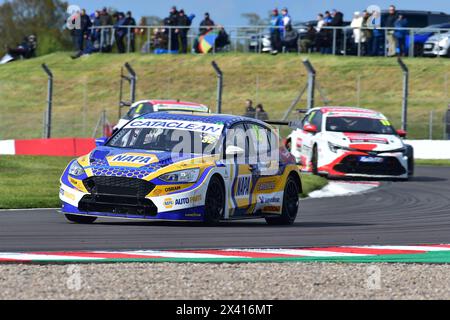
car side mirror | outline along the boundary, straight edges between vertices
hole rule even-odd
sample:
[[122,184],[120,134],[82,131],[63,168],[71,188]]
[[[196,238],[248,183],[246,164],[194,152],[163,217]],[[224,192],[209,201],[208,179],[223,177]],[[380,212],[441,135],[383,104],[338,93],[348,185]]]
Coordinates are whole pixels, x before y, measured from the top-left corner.
[[233,156],[237,155],[238,156],[243,155],[245,154],[245,150],[242,148],[235,146],[231,145],[226,148],[226,152],[225,152],[227,156]]
[[108,137],[102,137],[95,140],[95,142],[96,146],[99,147],[104,146],[108,140]]
[[310,124],[308,124],[304,126],[303,130],[309,133],[315,134],[318,133],[318,129],[316,125]]
[[403,130],[397,130],[397,134],[402,138],[406,138],[407,136],[407,132]]

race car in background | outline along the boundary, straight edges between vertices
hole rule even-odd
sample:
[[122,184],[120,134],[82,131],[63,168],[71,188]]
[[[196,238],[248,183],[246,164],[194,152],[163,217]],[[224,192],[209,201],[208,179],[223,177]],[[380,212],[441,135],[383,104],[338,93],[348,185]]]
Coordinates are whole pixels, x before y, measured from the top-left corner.
[[195,103],[176,100],[141,100],[131,105],[129,110],[126,115],[121,118],[117,124],[113,129],[113,133],[114,132],[126,125],[129,121],[135,118],[148,113],[170,111],[175,111],[199,113],[209,113],[210,109],[206,106],[202,104]]
[[440,33],[434,35],[428,39],[424,46],[424,56],[435,57],[450,57],[450,32],[446,32],[444,33]]
[[302,167],[303,171],[330,177],[360,177],[408,179],[414,172],[414,152],[411,146],[404,144],[402,138],[406,137],[406,132],[400,130],[396,131],[386,117],[378,112],[366,109],[346,107],[322,107],[312,109],[307,112],[299,128],[293,131],[287,139],[286,143],[288,148]]
[[[154,220],[189,221],[202,221],[209,224],[214,224],[221,220],[230,220],[254,218],[265,218],[268,224],[288,225],[295,221],[299,205],[299,195],[302,191],[301,178],[295,160],[283,145],[279,145],[279,138],[274,128],[260,121],[239,116],[164,112],[147,114],[132,120],[107,140],[89,154],[71,161],[61,177],[60,198],[62,202],[62,211],[69,221],[77,223],[92,223],[99,217]],[[181,137],[184,147],[178,150]],[[276,157],[265,157],[269,153]]]

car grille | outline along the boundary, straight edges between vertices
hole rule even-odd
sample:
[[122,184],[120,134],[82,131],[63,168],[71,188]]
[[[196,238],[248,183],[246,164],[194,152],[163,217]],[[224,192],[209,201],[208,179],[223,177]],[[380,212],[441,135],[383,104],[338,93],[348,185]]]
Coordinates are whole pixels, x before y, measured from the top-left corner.
[[111,195],[128,196],[132,196],[140,198],[144,198],[153,190],[155,186],[151,183],[147,181],[141,179],[120,177],[98,176],[94,176],[84,180],[83,183],[89,193],[96,194]]
[[156,216],[158,212],[157,208],[150,199],[123,196],[97,195],[94,194],[90,195],[86,195],[81,199],[78,207],[81,212],[95,212],[115,214],[123,216],[133,215],[134,216]]
[[372,163],[362,162],[359,160],[359,156],[347,156],[338,164],[334,166],[334,170],[342,173],[349,174],[381,175],[386,176],[397,176],[401,175],[406,174],[406,170],[400,163],[397,158],[393,157],[383,157],[384,160],[383,163]]

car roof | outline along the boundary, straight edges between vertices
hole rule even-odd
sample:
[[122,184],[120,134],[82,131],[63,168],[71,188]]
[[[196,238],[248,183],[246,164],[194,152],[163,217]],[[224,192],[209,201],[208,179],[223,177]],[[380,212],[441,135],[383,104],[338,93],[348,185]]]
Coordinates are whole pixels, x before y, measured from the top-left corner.
[[324,114],[332,112],[335,113],[356,113],[379,114],[379,112],[373,110],[362,108],[356,107],[336,106],[327,106],[323,107],[318,107],[311,110],[319,110]]
[[138,118],[142,119],[169,120],[187,121],[191,121],[207,123],[223,123],[225,127],[229,127],[236,123],[243,122],[251,122],[258,123],[264,126],[268,127],[268,125],[263,122],[256,119],[233,115],[221,114],[208,114],[180,112],[160,112],[156,113],[148,113]]

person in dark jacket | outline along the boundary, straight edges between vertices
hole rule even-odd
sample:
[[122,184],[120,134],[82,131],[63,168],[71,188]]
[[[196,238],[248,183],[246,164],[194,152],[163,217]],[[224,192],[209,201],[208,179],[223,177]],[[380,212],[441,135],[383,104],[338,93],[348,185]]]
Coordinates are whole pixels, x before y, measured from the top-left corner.
[[245,111],[244,116],[250,118],[255,118],[256,110],[253,106],[253,101],[249,99],[247,99],[246,102],[246,107]]
[[182,8],[179,12],[178,21],[178,26],[183,27],[185,28],[180,28],[179,33],[181,48],[180,47],[180,52],[186,54],[188,51],[188,37],[189,27],[191,26],[192,20],[186,15],[184,10]]
[[126,37],[127,29],[122,27],[126,24],[126,20],[125,16],[123,12],[120,12],[116,14],[116,23],[114,24],[115,34],[115,38],[119,54],[120,53],[125,53],[125,49],[124,38]]
[[[134,28],[128,28],[130,29],[126,29],[127,37],[130,37],[130,50],[131,52],[135,52],[135,33],[136,29]],[[128,11],[126,15],[125,21],[125,25],[128,26],[136,26],[136,20],[133,18],[132,13],[131,11]]]
[[209,14],[208,12],[204,14],[204,19],[205,20],[201,21],[199,31],[200,35],[203,35],[212,30],[215,25],[214,21],[211,19]]
[[179,25],[179,12],[176,7],[177,6],[173,6],[170,11],[168,17],[164,19],[164,24],[166,31],[168,41],[169,39],[168,49],[173,52],[178,52],[179,48],[179,38],[178,40],[179,33],[179,29],[175,28]]
[[389,14],[385,20],[384,24],[386,28],[390,28],[387,32],[388,55],[389,56],[391,57],[396,55],[396,40],[394,36],[394,32],[395,22],[396,22],[398,18],[398,14],[395,5],[394,7],[393,5],[389,7]]
[[269,120],[269,117],[262,104],[258,104],[256,108],[256,114],[255,118],[261,120],[261,121],[265,121]]
[[407,19],[401,14],[399,14],[397,19],[394,25],[395,27],[394,35],[396,42],[396,52],[398,56],[405,56],[406,52],[406,37],[408,33],[407,29],[406,31],[401,28],[406,28],[408,24]]
[[284,36],[282,41],[282,45],[285,49],[288,52],[293,51],[297,51],[298,49],[298,39],[299,35],[297,31],[293,28],[291,24],[287,24],[285,28]]
[[81,33],[79,33],[78,46],[80,50],[83,50],[86,42],[90,36],[92,24],[90,17],[86,14],[86,10],[82,9],[80,16],[80,19]]
[[[331,21],[328,25],[332,27],[336,27],[340,28],[336,30],[336,49],[337,53],[341,48],[342,50],[343,38],[343,32],[342,28],[344,24],[344,16],[342,12],[338,11],[334,8],[331,13],[332,20]],[[333,39],[333,30],[329,30],[330,34],[330,38]]]
[[301,39],[300,44],[300,48],[302,53],[307,53],[315,47],[316,41],[316,36],[317,32],[313,25],[309,24],[307,26],[306,36],[305,34]]
[[284,30],[283,18],[282,17],[279,13],[278,9],[273,9],[272,14],[270,21],[270,34],[272,50],[272,54],[276,54],[281,51],[282,47],[281,38],[282,38],[282,34]]

